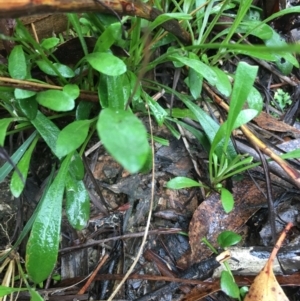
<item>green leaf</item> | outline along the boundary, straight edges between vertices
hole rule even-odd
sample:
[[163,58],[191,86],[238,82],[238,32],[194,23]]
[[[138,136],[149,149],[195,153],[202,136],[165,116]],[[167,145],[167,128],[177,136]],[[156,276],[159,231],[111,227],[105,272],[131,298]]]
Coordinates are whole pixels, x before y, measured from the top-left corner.
[[127,79],[127,75],[124,74],[119,76],[112,76],[102,75],[99,84],[98,91],[101,104],[103,108],[108,107],[112,109],[119,110],[125,110],[125,105],[130,96],[131,92],[131,88],[130,83]]
[[105,147],[112,156],[126,169],[131,173],[136,173],[143,167],[148,157],[149,152],[151,151],[147,140],[147,133],[145,127],[141,122],[132,112],[126,111],[115,111],[108,108],[101,111],[97,126],[98,133]]
[[[12,160],[13,164],[17,164],[22,156],[33,140],[36,137],[37,133],[35,130],[29,137],[17,150],[11,157],[11,162]],[[0,169],[0,183],[2,183],[6,177],[11,171],[14,167],[10,162],[6,162]]]
[[218,235],[217,240],[218,244],[223,248],[229,247],[234,245],[240,242],[242,238],[242,237],[234,232],[230,231],[224,231]]
[[192,187],[201,187],[201,185],[196,181],[186,177],[177,177],[172,179],[166,183],[166,187],[170,189],[180,189]]
[[14,91],[14,95],[16,99],[23,99],[31,97],[37,94],[36,93],[35,91],[26,90],[18,88],[17,87]]
[[164,23],[169,20],[175,19],[180,20],[191,20],[192,18],[193,17],[189,14],[183,13],[164,13],[166,14],[162,14],[155,18],[156,19],[152,22],[149,30],[151,31],[157,27],[158,26]]
[[47,38],[42,41],[40,45],[45,49],[49,50],[49,49],[53,48],[58,45],[58,44],[60,40],[61,39],[54,37],[50,37],[52,38]]
[[73,84],[68,84],[63,87],[63,92],[70,96],[71,98],[75,100],[75,99],[79,97],[80,93],[79,87],[77,85]]
[[90,210],[90,200],[89,195],[84,185],[83,181],[78,181],[68,174],[66,182],[66,214],[71,225],[77,230],[83,229],[86,225],[89,218]]
[[9,125],[14,119],[15,118],[4,118],[0,119],[0,146],[4,146],[4,142],[5,140],[7,129]]
[[56,142],[60,131],[56,125],[39,111],[38,110],[36,118],[33,120],[31,120],[31,122],[36,129],[50,148],[55,155],[56,153]]
[[77,149],[85,140],[88,134],[89,128],[90,125],[92,121],[90,120],[79,120],[73,122],[69,124],[59,133],[56,145],[56,154],[60,157],[62,157]]
[[122,38],[122,33],[121,24],[122,23],[118,22],[117,23],[113,23],[106,27],[105,29],[98,39],[95,46],[94,51],[95,52],[105,52],[110,49],[114,42]]
[[46,194],[45,198],[37,215],[30,234],[26,248],[26,262],[25,262],[28,275],[35,283],[39,283],[45,280],[49,276],[56,264],[60,239],[62,203],[66,177],[68,172],[71,155],[69,155],[62,163],[57,175]]
[[254,109],[255,110],[259,113],[262,111],[264,103],[260,92],[254,87],[252,87],[248,96],[247,102],[250,109]]
[[20,111],[30,120],[31,120],[35,119],[37,114],[38,108],[38,104],[34,95],[33,97],[21,99],[16,99],[16,103],[19,108]]
[[26,288],[18,288],[8,287],[1,285],[0,286],[0,297],[2,297],[12,293],[23,291],[25,291],[28,289]]
[[14,197],[19,197],[23,190],[26,182],[31,156],[34,149],[38,140],[37,137],[32,143],[23,156],[17,165],[17,167],[21,174],[23,178],[22,180],[19,175],[15,170],[12,176],[10,184],[10,189]]
[[69,78],[71,78],[75,76],[75,74],[73,70],[69,67],[65,65],[59,63],[55,63],[49,64],[49,62],[41,60],[37,60],[36,62],[38,66],[42,71],[48,75],[53,76],[58,76],[57,72],[54,70],[56,69],[62,77]]
[[193,69],[191,68],[189,68],[188,81],[188,86],[190,90],[192,96],[195,100],[199,98],[202,90],[202,85],[203,77],[197,72]]
[[96,52],[86,55],[86,59],[93,68],[98,71],[107,75],[113,76],[117,76],[122,74],[126,72],[126,68],[127,69],[125,64],[122,60],[110,53],[102,52]]
[[242,110],[238,115],[233,126],[233,129],[235,129],[241,126],[242,125],[247,123],[257,116],[259,112],[255,110],[251,109],[244,109],[246,110]]
[[238,65],[235,76],[235,79],[232,94],[230,102],[230,106],[227,121],[227,135],[229,136],[232,132],[235,121],[237,117],[241,111],[253,86],[257,74],[258,66],[251,66],[244,62],[240,62]]
[[31,297],[30,301],[44,301],[44,300],[38,292],[32,289],[30,289],[29,292],[31,296]]
[[[278,55],[278,54],[274,53],[274,54],[276,58],[276,64],[279,69],[283,74],[288,75],[292,70],[293,66],[299,68],[299,63],[293,54],[287,51]],[[273,32],[272,38],[268,39],[264,41],[266,46],[270,47],[277,46],[286,46],[288,45],[285,41],[274,29]]]
[[221,188],[221,201],[225,212],[228,213],[232,210],[234,206],[234,202],[233,195],[227,189],[223,188]]
[[83,162],[81,158],[77,152],[74,152],[74,153],[71,160],[69,168],[69,171],[73,178],[77,180],[82,180],[84,177],[85,171]]
[[94,105],[95,104],[91,102],[81,101],[80,101],[77,106],[76,109],[76,120],[82,120],[89,119],[92,108],[93,110]]
[[27,65],[24,52],[22,46],[20,45],[16,45],[12,50],[9,56],[8,61],[8,70],[11,77],[15,79],[19,79],[21,80],[26,78],[27,74]]
[[239,287],[238,286],[235,282],[232,275],[227,271],[222,271],[221,276],[221,283],[220,283],[222,291],[223,291],[229,296],[233,298],[240,299]]
[[147,93],[143,93],[144,97],[145,98],[148,105],[158,124],[160,127],[164,123],[165,119],[168,115],[164,108],[162,108],[160,104],[156,101],[154,101],[152,97],[150,97]]
[[68,111],[72,110],[75,106],[75,102],[73,97],[63,91],[57,90],[46,90],[48,91],[43,91],[38,93],[36,98],[38,103],[43,106],[55,111]]
[[214,68],[213,68],[197,59],[193,58],[188,58],[178,54],[174,55],[170,55],[169,58],[170,60],[179,62],[191,68],[196,71],[199,75],[207,80],[211,85],[216,87],[220,92],[226,96],[229,96],[231,92],[231,85],[227,75],[222,71],[221,70],[215,71],[218,69]]

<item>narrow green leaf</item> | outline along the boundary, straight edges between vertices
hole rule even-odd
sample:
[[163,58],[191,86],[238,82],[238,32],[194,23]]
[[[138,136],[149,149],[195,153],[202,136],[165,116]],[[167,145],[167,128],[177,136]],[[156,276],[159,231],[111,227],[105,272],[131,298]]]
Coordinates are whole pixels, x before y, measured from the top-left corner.
[[0,285],[0,297],[2,297],[12,293],[23,291],[25,291],[28,289],[26,288],[19,288],[5,287],[7,286]]
[[177,177],[172,179],[166,183],[166,187],[170,189],[180,189],[192,187],[201,187],[201,185],[196,181],[186,177]]
[[257,66],[252,66],[244,62],[239,62],[236,72],[234,84],[230,102],[230,106],[227,121],[227,135],[229,136],[233,130],[233,126],[238,115],[242,109],[253,86],[256,76],[258,68]]
[[73,178],[69,173],[66,182],[66,214],[70,223],[72,227],[78,230],[83,229],[86,225],[89,218],[90,210],[90,200],[89,195],[84,185],[83,181],[78,181]]
[[[11,161],[15,164],[17,164],[22,156],[33,140],[36,137],[37,133],[35,130],[29,137],[17,150],[11,157]],[[14,166],[8,162],[6,162],[0,169],[0,183],[3,182],[7,175],[10,173]]]
[[197,72],[194,69],[190,68],[189,67],[188,82],[188,86],[190,90],[191,94],[195,100],[199,98],[202,90],[202,85],[203,77]]
[[56,154],[60,157],[62,157],[77,149],[85,140],[88,134],[89,128],[90,125],[92,121],[90,120],[79,120],[73,122],[69,124],[59,133],[56,145]]
[[36,129],[50,148],[55,155],[56,153],[56,142],[60,131],[56,125],[39,111],[38,110],[36,118],[33,120],[31,120],[31,122]]
[[145,127],[141,122],[132,112],[126,111],[120,111],[116,112],[108,108],[101,111],[97,126],[98,133],[105,147],[112,156],[125,168],[131,173],[136,173],[143,167],[148,157],[149,152],[151,151],[147,140],[147,133]]
[[229,296],[233,298],[239,299],[240,298],[240,294],[238,285],[235,282],[232,275],[227,271],[222,271],[221,276],[221,289]]
[[218,235],[217,240],[218,244],[223,248],[226,248],[234,245],[240,242],[242,238],[242,237],[234,232],[230,231],[224,231]]
[[164,108],[162,108],[160,104],[156,101],[154,101],[152,97],[151,97],[146,93],[143,94],[150,109],[160,127],[164,123],[165,119],[168,115]]
[[10,185],[10,189],[14,197],[19,197],[22,192],[24,188],[28,173],[31,156],[34,149],[38,140],[37,138],[36,138],[24,154],[24,155],[21,159],[17,165],[17,167],[21,174],[23,178],[22,180],[19,175],[15,170],[14,172],[11,179]]
[[211,85],[216,87],[220,92],[226,96],[229,96],[231,92],[231,85],[229,80],[227,76],[224,72],[220,70],[216,71],[218,69],[214,68],[213,68],[206,64],[200,61],[199,59],[189,58],[177,54],[175,55],[170,55],[169,58],[172,61],[176,61],[181,63],[191,68],[196,71],[199,75],[207,80]]
[[124,62],[122,60],[110,53],[102,52],[96,52],[86,55],[86,59],[94,69],[98,71],[107,75],[114,76],[120,75],[126,72],[126,66]]
[[50,274],[55,266],[57,259],[60,237],[61,215],[62,210],[61,209],[66,177],[68,172],[71,155],[69,155],[62,163],[57,175],[46,194],[44,201],[37,215],[34,223],[31,232],[26,248],[26,267],[28,275],[35,283],[39,283],[45,280]]
[[156,27],[164,23],[169,20],[175,19],[180,20],[191,20],[192,18],[190,14],[182,13],[167,13],[159,15],[153,22],[152,22],[150,27],[150,31],[154,30]]
[[84,167],[84,165],[82,159],[78,153],[79,152],[74,152],[74,153],[71,160],[69,168],[69,171],[73,178],[77,180],[82,180],[84,177],[85,172]]
[[44,300],[38,292],[32,289],[30,289],[29,292],[31,296],[31,297],[30,301],[44,301]]
[[14,119],[15,118],[4,118],[0,119],[0,146],[4,146],[4,142],[5,140],[7,129],[9,125]]
[[234,207],[234,203],[233,194],[232,196],[231,192],[224,188],[221,188],[221,199],[222,205],[224,209],[225,212],[227,213],[231,212]]
[[25,79],[27,75],[27,65],[24,52],[22,46],[20,45],[16,45],[12,50],[9,56],[8,61],[8,70],[11,77],[15,79]]

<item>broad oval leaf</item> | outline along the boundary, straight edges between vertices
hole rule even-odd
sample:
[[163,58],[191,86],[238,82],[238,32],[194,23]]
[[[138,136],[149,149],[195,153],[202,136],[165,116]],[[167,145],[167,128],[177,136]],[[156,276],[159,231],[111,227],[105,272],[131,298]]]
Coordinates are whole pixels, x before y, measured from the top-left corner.
[[26,90],[18,88],[17,87],[14,91],[14,95],[16,99],[23,99],[31,97],[37,94],[36,93],[35,91]]
[[191,187],[200,187],[201,185],[196,181],[186,177],[176,177],[167,182],[166,187],[170,189],[181,189]]
[[93,68],[98,71],[107,75],[114,76],[120,75],[126,72],[127,69],[125,64],[122,60],[110,53],[102,52],[96,52],[86,55],[86,59]]
[[9,56],[8,61],[8,70],[11,77],[15,79],[25,79],[27,75],[27,65],[24,52],[22,46],[20,45],[16,45],[12,50]]
[[225,248],[236,244],[240,242],[242,238],[242,237],[234,232],[230,231],[224,231],[217,237],[217,241],[219,245],[223,248]]
[[47,38],[42,41],[41,44],[41,45],[43,48],[48,50],[56,46],[57,46],[60,41],[60,39],[55,37],[50,37],[52,38]]
[[31,233],[26,248],[26,261],[25,263],[28,275],[36,283],[40,283],[46,279],[50,274],[55,266],[57,259],[59,245],[61,225],[61,210],[66,178],[68,171],[71,155],[69,155],[63,162],[56,177],[48,190],[32,227]]
[[[49,64],[48,62],[41,60],[36,61],[36,62],[39,68],[45,73],[51,76],[59,76],[59,74],[63,77],[67,78],[71,78],[75,76],[75,74],[73,70],[69,67],[65,65],[58,63],[51,63]],[[56,73],[54,69],[55,69],[60,73],[58,74]]]
[[88,134],[89,127],[91,122],[90,120],[79,120],[73,122],[69,124],[59,133],[56,145],[56,154],[61,157],[62,157],[77,149],[85,140]]
[[101,111],[97,126],[98,133],[105,147],[112,156],[126,169],[131,173],[136,173],[142,169],[149,155],[150,149],[147,139],[147,133],[145,128],[141,121],[130,111],[116,111],[106,108]]
[[48,91],[43,91],[38,93],[36,98],[38,103],[45,107],[46,107],[52,110],[60,112],[61,111],[69,111],[73,109],[75,107],[75,103],[74,98],[71,97],[66,93],[62,91],[58,90],[46,90]]
[[75,229],[79,230],[83,229],[86,225],[89,218],[90,210],[90,200],[89,195],[82,180],[79,181],[75,180],[72,176],[68,175],[66,183],[66,214],[70,223]]
[[79,87],[77,85],[73,84],[68,84],[63,87],[63,92],[70,96],[71,98],[75,99],[79,97],[80,93]]

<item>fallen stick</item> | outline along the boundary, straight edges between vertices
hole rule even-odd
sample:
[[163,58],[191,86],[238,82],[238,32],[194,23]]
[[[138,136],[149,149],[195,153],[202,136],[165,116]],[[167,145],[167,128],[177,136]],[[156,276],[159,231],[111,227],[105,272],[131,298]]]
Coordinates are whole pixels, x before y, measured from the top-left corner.
[[[69,0],[4,0],[0,0],[0,18],[16,18],[30,15],[41,14],[61,13],[66,12],[71,13],[94,12],[112,14],[117,14],[121,16],[127,15],[130,16],[135,16],[152,21],[156,19],[162,12],[138,0]],[[170,20],[163,23],[161,27],[178,37],[181,40],[186,43],[190,42],[190,34],[181,27],[177,20]]]

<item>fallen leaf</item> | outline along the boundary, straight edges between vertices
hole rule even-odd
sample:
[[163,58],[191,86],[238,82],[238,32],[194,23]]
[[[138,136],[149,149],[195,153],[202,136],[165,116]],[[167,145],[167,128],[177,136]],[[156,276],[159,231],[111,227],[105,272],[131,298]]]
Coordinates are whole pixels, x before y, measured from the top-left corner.
[[292,224],[288,223],[285,229],[282,233],[277,242],[271,254],[269,259],[264,267],[261,271],[256,277],[253,283],[250,288],[248,293],[243,301],[289,301],[285,294],[280,285],[279,285],[273,272],[273,263],[277,253],[282,243],[285,238],[286,234],[292,226]]
[[261,112],[260,115],[255,118],[254,117],[254,122],[263,129],[272,131],[281,132],[287,133],[297,138],[300,136],[300,131],[294,127],[282,121],[277,120],[277,119],[270,115],[264,112]]

